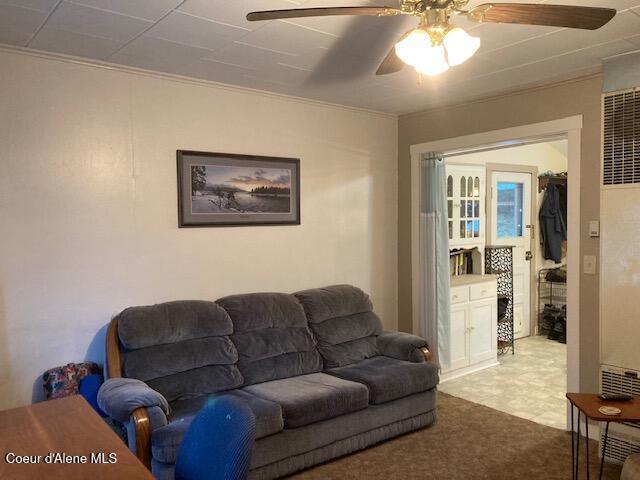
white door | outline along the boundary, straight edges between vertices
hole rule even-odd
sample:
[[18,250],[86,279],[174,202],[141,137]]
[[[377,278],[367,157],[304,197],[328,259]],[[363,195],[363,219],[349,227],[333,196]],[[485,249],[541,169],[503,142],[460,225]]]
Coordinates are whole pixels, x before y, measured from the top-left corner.
[[492,359],[496,357],[497,311],[496,298],[470,302],[469,308],[470,312],[469,317],[470,322],[469,331],[469,355],[470,363],[473,364]]
[[532,179],[530,173],[518,173],[493,171],[491,181],[491,243],[495,245],[513,245],[513,273],[514,299],[513,306],[515,339],[530,335],[530,318],[531,294],[530,290],[531,266],[531,191]]
[[468,312],[467,303],[454,304],[451,305],[450,322],[450,332],[449,359],[449,364],[445,370],[454,370],[465,367],[469,365],[468,350],[468,336],[467,332],[468,324]]

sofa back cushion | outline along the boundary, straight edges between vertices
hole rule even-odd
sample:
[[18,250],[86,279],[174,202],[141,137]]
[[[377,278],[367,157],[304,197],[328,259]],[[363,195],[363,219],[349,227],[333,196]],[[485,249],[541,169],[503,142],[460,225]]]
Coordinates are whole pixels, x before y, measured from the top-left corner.
[[333,368],[348,365],[378,355],[376,338],[382,331],[382,326],[380,320],[372,310],[372,304],[367,294],[358,288],[348,285],[337,285],[323,288],[313,289],[298,292],[294,294],[303,307],[312,330],[318,342],[318,349],[323,358],[325,368]]
[[123,376],[141,380],[162,394],[170,402],[231,389],[242,385],[243,379],[237,366],[238,352],[229,337],[234,330],[231,320],[225,311],[213,302],[201,301],[177,301],[154,305],[127,308],[117,316]]
[[238,366],[244,378],[246,385],[317,372],[322,369],[322,361],[316,349],[316,343],[308,327],[304,311],[295,297],[289,294],[275,293],[256,293],[229,296],[216,301],[227,312],[233,323],[234,333],[231,338],[239,354]]

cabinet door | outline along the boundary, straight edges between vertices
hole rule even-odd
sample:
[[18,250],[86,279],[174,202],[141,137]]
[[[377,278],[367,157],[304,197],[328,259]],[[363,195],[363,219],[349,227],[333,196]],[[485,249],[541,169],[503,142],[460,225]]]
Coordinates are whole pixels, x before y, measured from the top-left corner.
[[467,327],[468,329],[468,314],[469,316],[468,302],[461,304],[454,304],[451,306],[450,339],[449,351],[450,355],[450,362],[447,370],[454,370],[468,366],[469,362],[468,349],[469,347]]
[[485,234],[484,220],[485,216],[485,167],[465,166],[452,164],[447,166],[447,213],[450,244],[456,247],[483,243]]
[[470,363],[473,364],[495,358],[497,353],[497,303],[496,299],[486,299],[469,303],[469,351]]

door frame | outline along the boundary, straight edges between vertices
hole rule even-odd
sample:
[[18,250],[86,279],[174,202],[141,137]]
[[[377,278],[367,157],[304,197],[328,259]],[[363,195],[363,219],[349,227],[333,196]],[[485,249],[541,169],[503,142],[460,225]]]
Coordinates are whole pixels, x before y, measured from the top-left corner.
[[[531,225],[533,225],[533,232],[531,232],[529,250],[532,253],[529,283],[530,283],[530,310],[529,335],[535,335],[537,321],[536,314],[537,296],[536,273],[537,250],[536,240],[539,233],[539,225],[538,216],[534,214],[537,210],[538,191],[537,186],[538,170],[537,166],[494,163],[486,163],[486,174],[487,180],[484,185],[492,185],[492,175],[494,172],[527,173],[531,174]],[[486,231],[486,241],[489,246],[493,243],[491,222],[492,218],[491,197],[487,194],[485,199]]]
[[[568,169],[571,176],[571,187],[568,191],[568,223],[567,227],[568,241],[572,248],[568,250],[567,263],[567,391],[580,391],[580,265],[580,180],[582,114],[560,119],[438,140],[412,145],[410,149],[411,159],[411,213],[412,297],[413,331],[418,331],[418,323],[421,316],[420,291],[419,232],[420,184],[419,180],[420,162],[423,155],[430,152],[443,152],[448,155],[461,151],[473,151],[525,144],[545,138],[563,136],[568,140]],[[567,421],[570,414],[567,406]]]

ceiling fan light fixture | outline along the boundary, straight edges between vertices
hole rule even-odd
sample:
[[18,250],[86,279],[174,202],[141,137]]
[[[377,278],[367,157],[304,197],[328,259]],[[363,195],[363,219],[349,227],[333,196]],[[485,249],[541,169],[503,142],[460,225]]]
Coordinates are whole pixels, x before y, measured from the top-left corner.
[[443,40],[444,47],[446,47],[448,63],[451,66],[456,66],[462,64],[474,55],[479,48],[481,43],[480,38],[471,36],[462,29],[457,27],[448,31]]
[[454,15],[462,15],[471,21],[481,23],[501,23],[595,30],[608,23],[617,14],[616,9],[570,5],[557,5],[542,3],[485,3],[468,10],[463,9],[470,0],[396,0],[397,7],[377,6],[353,6],[290,8],[252,12],[247,14],[247,21],[262,21],[298,18],[336,16],[368,16],[381,17],[407,15],[418,17],[420,22],[418,27],[405,34],[389,51],[376,70],[376,76],[399,72],[406,64],[415,67],[418,72],[433,75],[444,72],[449,68],[463,63],[476,53],[480,45],[480,39],[467,34],[464,30],[452,26],[449,21]]
[[433,46],[423,50],[421,53],[421,60],[413,66],[418,73],[433,76],[440,74],[446,71],[450,68],[445,56],[445,48],[441,45]]
[[395,46],[396,55],[405,63],[412,66],[422,62],[425,55],[425,51],[432,48],[432,43],[431,38],[428,32],[421,28],[416,28],[398,42]]

